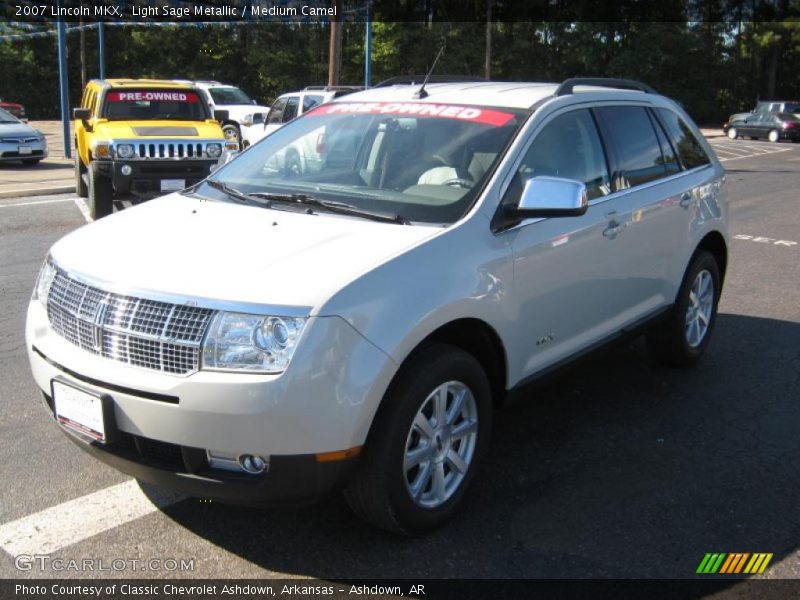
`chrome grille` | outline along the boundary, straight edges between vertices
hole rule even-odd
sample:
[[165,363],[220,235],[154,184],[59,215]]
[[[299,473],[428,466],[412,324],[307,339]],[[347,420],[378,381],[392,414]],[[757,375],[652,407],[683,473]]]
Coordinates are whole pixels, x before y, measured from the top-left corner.
[[106,292],[73,279],[58,269],[47,296],[48,319],[54,331],[76,346],[98,355],[135,366],[176,374],[186,374],[199,369],[200,347],[212,310],[127,296]]

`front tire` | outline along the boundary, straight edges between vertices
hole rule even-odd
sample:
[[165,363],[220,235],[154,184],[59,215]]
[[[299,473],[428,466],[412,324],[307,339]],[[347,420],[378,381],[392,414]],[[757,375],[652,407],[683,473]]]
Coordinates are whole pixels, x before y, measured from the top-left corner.
[[236,124],[230,123],[223,126],[222,128],[225,140],[228,142],[232,142],[236,143],[239,150],[243,149],[242,148],[241,133],[239,128]]
[[776,130],[774,129],[769,132],[768,136],[767,136],[769,141],[775,143],[779,142],[780,138],[780,133]]
[[488,446],[492,413],[490,385],[482,367],[473,356],[453,346],[431,342],[423,346],[410,357],[399,371],[385,396],[369,435],[362,461],[345,491],[345,498],[358,516],[378,527],[401,534],[423,533],[442,525],[457,512]]
[[94,167],[94,163],[90,163],[88,170],[88,177],[89,181],[88,190],[88,195],[90,215],[94,220],[110,215],[113,211],[113,187],[110,179],[97,172]]
[[77,148],[74,162],[75,172],[75,186],[77,195],[82,198],[88,198],[88,187],[86,182],[83,177],[87,170],[83,164],[78,154],[77,153]]
[[730,127],[727,132],[727,137],[732,140],[733,140],[737,139],[738,135],[738,130],[734,127]]
[[656,361],[675,366],[683,366],[692,364],[700,358],[709,344],[716,318],[721,286],[719,267],[713,255],[706,251],[702,250],[696,253],[686,272],[675,303],[665,320],[649,331],[646,338],[648,350]]

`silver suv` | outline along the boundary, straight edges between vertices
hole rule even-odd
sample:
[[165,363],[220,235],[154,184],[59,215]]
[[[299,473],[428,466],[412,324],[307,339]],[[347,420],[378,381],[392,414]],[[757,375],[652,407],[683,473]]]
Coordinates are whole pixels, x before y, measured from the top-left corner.
[[[137,478],[217,501],[258,505],[310,502],[341,488],[356,513],[377,526],[401,533],[424,532],[445,522],[460,506],[488,448],[493,408],[510,391],[611,340],[642,331],[656,360],[684,366],[698,360],[710,342],[727,262],[727,206],[723,168],[691,120],[676,103],[633,81],[588,79],[555,84],[481,82],[383,86],[323,104],[292,121],[191,188],[139,205],[72,232],[51,247],[28,309],[26,340],[33,373],[51,414],[81,449]],[[280,164],[288,148],[313,144],[318,158],[301,171]],[[159,243],[142,244],[141,231]]]

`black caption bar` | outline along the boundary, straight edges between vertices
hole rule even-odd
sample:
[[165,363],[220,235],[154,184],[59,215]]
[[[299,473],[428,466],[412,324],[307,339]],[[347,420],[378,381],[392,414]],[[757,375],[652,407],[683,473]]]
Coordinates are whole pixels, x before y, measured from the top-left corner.
[[800,580],[752,580],[733,578],[708,580],[425,580],[325,580],[309,579],[287,580],[166,580],[75,579],[55,580],[34,579],[0,581],[0,598],[36,598],[46,600],[128,599],[135,598],[169,598],[179,600],[246,599],[311,599],[324,598],[373,600],[395,598],[414,598],[427,600],[517,598],[565,599],[576,598],[605,598],[617,600],[646,598],[650,600],[697,598],[719,593],[723,597],[751,597],[770,600],[797,597],[800,590]]

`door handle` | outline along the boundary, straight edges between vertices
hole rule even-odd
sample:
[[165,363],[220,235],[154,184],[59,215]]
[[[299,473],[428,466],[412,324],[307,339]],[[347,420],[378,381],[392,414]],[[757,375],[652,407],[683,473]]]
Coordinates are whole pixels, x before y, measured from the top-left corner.
[[624,225],[612,220],[609,224],[607,228],[603,232],[603,236],[609,239],[614,239],[621,232],[624,227]]
[[684,192],[681,196],[679,204],[683,209],[687,208],[691,205],[693,198],[692,192]]

